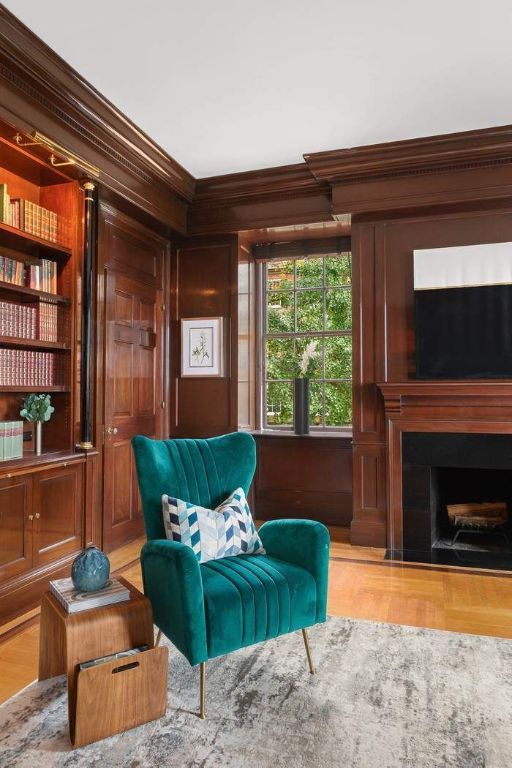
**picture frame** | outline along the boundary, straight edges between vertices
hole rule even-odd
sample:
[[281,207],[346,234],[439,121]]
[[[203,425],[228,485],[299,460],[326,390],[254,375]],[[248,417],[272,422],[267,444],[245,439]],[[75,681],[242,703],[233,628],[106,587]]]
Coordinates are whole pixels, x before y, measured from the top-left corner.
[[204,317],[202,318],[182,318],[181,323],[181,377],[198,377],[219,378],[224,376],[224,317]]

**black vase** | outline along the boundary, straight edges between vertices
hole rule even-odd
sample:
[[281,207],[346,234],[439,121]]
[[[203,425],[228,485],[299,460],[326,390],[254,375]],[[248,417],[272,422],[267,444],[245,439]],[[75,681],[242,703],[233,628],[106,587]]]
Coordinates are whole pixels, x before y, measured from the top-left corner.
[[309,433],[309,378],[294,378],[294,430],[297,435],[305,435]]

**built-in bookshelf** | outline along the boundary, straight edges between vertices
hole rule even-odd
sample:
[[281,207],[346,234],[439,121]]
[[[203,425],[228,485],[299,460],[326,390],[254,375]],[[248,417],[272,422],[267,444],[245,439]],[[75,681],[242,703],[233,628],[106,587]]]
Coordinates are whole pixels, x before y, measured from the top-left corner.
[[[76,340],[75,333],[77,264],[81,253],[81,216],[83,201],[78,182],[49,166],[47,161],[16,145],[8,136],[0,135],[0,421],[18,421],[24,398],[31,392],[50,393],[55,411],[43,429],[43,452],[49,456],[73,451],[76,440],[75,429]],[[34,457],[33,424],[24,423],[25,437],[23,459],[13,460],[28,465]],[[0,461],[0,467],[5,468],[7,462]]]

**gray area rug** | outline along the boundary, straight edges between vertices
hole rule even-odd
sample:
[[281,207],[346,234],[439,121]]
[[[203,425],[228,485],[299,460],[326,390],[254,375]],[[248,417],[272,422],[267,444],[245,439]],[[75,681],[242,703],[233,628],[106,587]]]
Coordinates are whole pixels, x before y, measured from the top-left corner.
[[71,750],[68,739],[65,684],[63,678],[33,684],[0,708],[0,767],[41,768],[52,766],[159,768],[393,768],[507,768],[512,765],[512,641],[331,617],[328,622],[309,631],[317,673],[309,676],[300,632],[252,647],[207,663],[207,720],[198,719],[198,674],[175,649],[170,654],[168,709],[165,718],[81,749]]

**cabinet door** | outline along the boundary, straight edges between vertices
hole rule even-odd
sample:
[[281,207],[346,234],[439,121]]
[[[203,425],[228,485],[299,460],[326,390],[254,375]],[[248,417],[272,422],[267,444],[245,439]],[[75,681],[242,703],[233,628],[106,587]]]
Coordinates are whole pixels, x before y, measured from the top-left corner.
[[33,527],[31,519],[32,513],[32,478],[28,475],[16,477],[0,479],[0,580],[4,581],[28,570],[32,567],[32,533]]
[[72,464],[57,467],[34,475],[33,505],[34,517],[34,565],[38,567],[81,549],[83,541],[83,464]]

